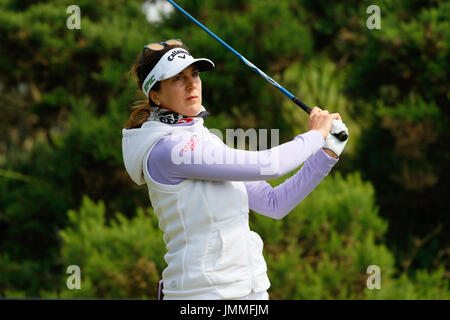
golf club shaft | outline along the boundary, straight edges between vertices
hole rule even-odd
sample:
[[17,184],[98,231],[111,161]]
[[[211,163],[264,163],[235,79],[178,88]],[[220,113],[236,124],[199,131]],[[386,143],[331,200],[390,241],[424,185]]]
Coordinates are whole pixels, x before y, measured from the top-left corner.
[[[228,49],[244,62],[248,66],[258,73],[274,86],[287,96],[296,104],[306,112],[307,112],[309,115],[312,109],[298,98],[284,88],[274,80],[258,68],[235,50],[226,43],[207,28],[198,21],[172,0],[168,0],[172,5],[187,17],[195,23],[205,31]],[[344,141],[347,139],[346,134],[338,133],[334,135],[336,135],[339,140]]]

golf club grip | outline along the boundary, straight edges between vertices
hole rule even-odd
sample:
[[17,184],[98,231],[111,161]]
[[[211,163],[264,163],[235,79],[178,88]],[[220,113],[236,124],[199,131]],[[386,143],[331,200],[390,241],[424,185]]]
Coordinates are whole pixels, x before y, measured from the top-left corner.
[[[306,112],[307,112],[309,115],[312,110],[309,106],[304,103],[299,99],[296,97],[295,97],[291,100],[295,103],[300,107]],[[338,140],[342,141],[346,141],[348,138],[348,134],[344,131],[341,132],[333,134]]]
[[306,112],[307,112],[309,115],[312,110],[309,106],[304,103],[299,99],[297,97],[293,97],[292,101],[298,105],[300,107]]

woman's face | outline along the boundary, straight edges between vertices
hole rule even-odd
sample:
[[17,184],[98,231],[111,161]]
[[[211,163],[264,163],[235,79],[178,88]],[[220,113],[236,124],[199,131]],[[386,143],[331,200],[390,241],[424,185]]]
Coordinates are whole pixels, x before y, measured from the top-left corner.
[[198,69],[195,65],[191,65],[172,78],[161,81],[161,86],[159,92],[150,91],[150,97],[158,106],[165,107],[186,116],[194,116],[199,113],[202,103],[202,87]]

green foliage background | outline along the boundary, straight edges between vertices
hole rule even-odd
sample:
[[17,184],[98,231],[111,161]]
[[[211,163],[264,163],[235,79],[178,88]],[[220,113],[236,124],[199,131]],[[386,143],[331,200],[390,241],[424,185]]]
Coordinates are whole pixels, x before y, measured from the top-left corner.
[[[341,114],[350,131],[350,139],[341,160],[320,186],[283,220],[276,221],[251,212],[251,228],[262,236],[272,285],[268,293],[274,299],[449,299],[449,205],[448,201],[450,152],[448,148],[449,135],[450,5],[447,1],[351,1],[339,2],[299,0],[193,1],[179,0],[179,4],[249,60],[307,103]],[[215,71],[202,74],[204,104],[212,116],[205,121],[209,128],[279,128],[283,143],[306,129],[307,117],[301,110],[207,34],[178,12],[170,13],[159,22],[148,22],[143,11],[143,1],[21,1],[5,0],[0,3],[0,199],[0,297],[110,298],[155,299],[155,287],[164,267],[164,243],[145,188],[134,185],[124,170],[121,151],[121,130],[129,114],[131,102],[142,98],[129,71],[144,44],[171,38],[181,38],[196,56],[208,57],[216,63]],[[81,267],[82,290],[68,290],[66,268],[73,264]],[[374,3],[381,8],[381,30],[368,30],[366,8]],[[81,10],[81,30],[69,30],[66,25],[68,5],[77,4]],[[381,290],[369,290],[366,285],[368,265],[378,265],[381,269]],[[291,175],[271,181],[275,187]]]

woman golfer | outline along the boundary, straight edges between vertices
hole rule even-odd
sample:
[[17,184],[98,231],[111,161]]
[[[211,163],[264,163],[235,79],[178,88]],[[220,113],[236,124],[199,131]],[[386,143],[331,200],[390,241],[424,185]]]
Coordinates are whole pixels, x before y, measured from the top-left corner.
[[[336,162],[346,143],[338,140],[330,132],[348,131],[337,113],[333,114],[315,107],[308,118],[308,131],[297,136],[288,142],[264,151],[247,151],[230,148],[204,126],[203,117],[208,115],[202,104],[202,84],[199,73],[213,69],[214,63],[206,58],[194,59],[184,44],[179,40],[168,40],[164,42],[147,45],[133,67],[138,79],[138,83],[148,101],[132,112],[123,132],[122,148],[126,170],[134,182],[140,185],[147,183],[151,203],[159,220],[167,250],[165,257],[167,266],[163,272],[164,299],[268,299],[269,282],[265,260],[262,254],[263,244],[260,236],[249,229],[249,209],[275,219],[281,219],[302,201],[330,171]],[[274,189],[265,181],[282,176],[299,167],[303,162],[303,167],[293,176]]]

